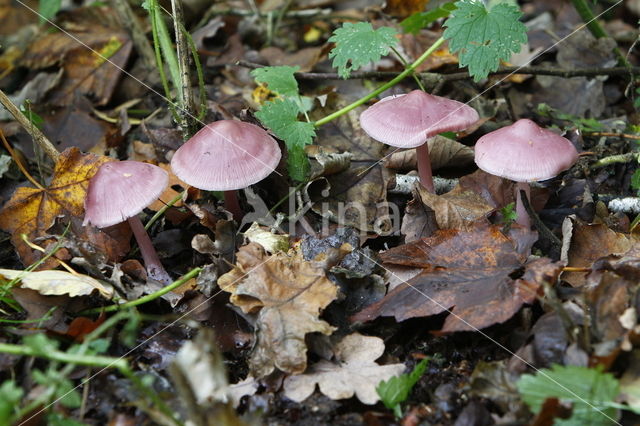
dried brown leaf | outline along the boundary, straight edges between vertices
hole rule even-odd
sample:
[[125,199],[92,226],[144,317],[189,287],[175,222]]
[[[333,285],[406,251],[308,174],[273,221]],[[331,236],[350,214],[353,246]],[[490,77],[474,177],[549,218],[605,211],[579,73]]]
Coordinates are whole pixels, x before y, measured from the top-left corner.
[[[524,303],[530,303],[535,299],[539,288],[544,280],[553,282],[561,270],[561,264],[544,258],[525,263],[526,256],[516,251],[516,243],[504,235],[497,226],[478,224],[472,230],[438,230],[434,236],[391,249],[381,254],[382,260],[386,263],[424,268],[420,274],[397,287],[380,301],[366,308],[352,317],[352,321],[368,321],[380,316],[394,316],[398,322],[411,318],[435,315],[448,310],[453,314],[448,316],[442,329],[445,332],[480,329],[507,320],[517,312]],[[512,278],[513,274],[518,273],[524,268],[520,278]]]
[[306,348],[305,337],[307,333],[318,332],[328,335],[334,331],[334,327],[319,318],[321,311],[337,297],[337,287],[325,275],[324,271],[312,262],[304,261],[301,256],[293,256],[283,253],[267,256],[260,245],[253,243],[241,248],[237,255],[237,263],[233,270],[219,278],[218,285],[224,290],[232,293],[230,301],[247,313],[257,312],[256,328],[257,332],[257,342],[250,360],[250,367],[255,377],[263,377],[269,374],[276,368],[288,373],[299,374],[306,369]]

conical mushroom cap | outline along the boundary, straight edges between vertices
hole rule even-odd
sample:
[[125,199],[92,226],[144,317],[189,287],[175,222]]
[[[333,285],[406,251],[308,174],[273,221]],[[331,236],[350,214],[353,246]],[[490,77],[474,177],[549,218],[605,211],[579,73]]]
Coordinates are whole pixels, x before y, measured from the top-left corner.
[[520,119],[513,124],[491,132],[481,137],[475,145],[475,161],[479,168],[491,174],[520,182],[540,181],[552,178],[575,164],[578,158],[578,154],[572,143],[567,139],[549,130],[542,128],[532,121],[527,119]]
[[171,166],[174,173],[187,184],[204,190],[221,191],[234,190],[244,188],[265,178],[277,167],[281,157],[281,152],[277,143],[264,129],[252,124],[234,120],[221,120],[207,125],[198,132],[176,151],[171,161]]
[[415,90],[405,95],[399,95],[386,97],[370,107],[360,115],[360,123],[364,131],[372,138],[388,145],[401,148],[413,148],[421,145],[429,138],[440,133],[450,131],[458,131],[466,128],[478,120],[478,114],[474,109],[463,103],[445,98],[428,94],[420,90]]
[[168,174],[161,168],[151,164],[134,161],[113,161],[102,164],[90,181],[85,200],[85,216],[83,224],[89,223],[100,228],[111,226],[124,221],[137,214],[159,197],[168,185]]

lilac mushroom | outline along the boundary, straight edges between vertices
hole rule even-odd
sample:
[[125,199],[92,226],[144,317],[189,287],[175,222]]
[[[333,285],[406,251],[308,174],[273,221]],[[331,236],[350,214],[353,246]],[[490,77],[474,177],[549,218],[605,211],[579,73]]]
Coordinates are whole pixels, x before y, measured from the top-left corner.
[[237,199],[236,190],[247,187],[267,177],[277,166],[281,157],[281,151],[276,141],[261,127],[249,123],[233,120],[221,120],[206,125],[176,151],[171,160],[171,167],[176,176],[186,183],[200,189],[212,191],[224,191],[226,207],[238,221],[243,214]]
[[531,197],[529,182],[540,181],[553,178],[563,171],[569,169],[578,160],[578,152],[572,143],[567,139],[539,126],[534,122],[528,119],[520,119],[513,124],[491,132],[483,136],[475,143],[475,161],[479,168],[491,174],[512,180],[517,182],[516,191],[516,201],[517,223],[526,227],[531,227],[530,219],[521,200],[520,191],[524,191],[527,197]]
[[363,129],[370,137],[388,145],[400,148],[417,148],[418,171],[421,185],[431,192],[435,192],[429,155],[427,140],[432,137],[442,132],[463,130],[478,120],[478,113],[472,108],[460,102],[437,96],[428,94],[420,90],[415,90],[405,95],[397,95],[386,97],[363,112],[360,116],[360,123]]
[[111,226],[127,220],[137,242],[149,277],[165,284],[170,284],[172,280],[165,270],[140,219],[137,215],[146,207],[159,197],[168,185],[168,174],[161,168],[151,164],[134,161],[113,161],[102,164],[90,181],[85,200],[85,216],[83,225],[90,224],[100,228]]

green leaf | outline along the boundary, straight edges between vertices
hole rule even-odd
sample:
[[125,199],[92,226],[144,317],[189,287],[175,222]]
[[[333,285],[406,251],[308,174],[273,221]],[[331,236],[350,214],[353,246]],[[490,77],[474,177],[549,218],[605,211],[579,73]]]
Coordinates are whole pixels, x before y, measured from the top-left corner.
[[527,42],[526,29],[525,25],[518,20],[522,14],[518,8],[505,3],[499,4],[488,10],[480,0],[463,0],[455,3],[457,8],[445,23],[446,29],[443,34],[444,38],[449,40],[449,48],[451,52],[459,52],[459,61],[461,67],[467,66],[470,74],[476,81],[486,78],[489,72],[497,70],[500,62],[509,60],[512,54],[520,51],[522,44]]
[[61,7],[61,0],[39,0],[39,11],[40,17],[39,16],[40,25],[47,21],[53,19],[60,9]]
[[4,382],[0,386],[0,424],[10,424],[11,416],[18,407],[24,391],[19,387],[18,387],[14,381],[9,380]]
[[289,66],[271,66],[269,67],[258,68],[251,71],[251,74],[257,82],[266,84],[270,90],[284,96],[298,96],[298,84],[294,76],[294,74],[301,68],[297,66],[293,67]]
[[451,2],[449,3],[445,3],[434,9],[426,12],[419,12],[415,13],[403,20],[400,24],[404,33],[409,33],[414,34],[418,33],[421,29],[426,27],[438,19],[448,17],[456,8],[455,3]]
[[393,377],[387,381],[383,381],[378,384],[376,391],[387,408],[393,410],[396,417],[402,417],[402,412],[399,405],[406,400],[413,387],[418,381],[425,371],[429,358],[423,360],[417,364],[411,373]]
[[383,56],[389,53],[390,48],[395,46],[398,42],[396,36],[398,33],[394,28],[388,27],[384,27],[374,30],[370,23],[364,22],[357,23],[346,23],[340,28],[336,29],[328,41],[336,44],[335,48],[329,53],[329,58],[333,58],[333,67],[338,69],[338,74],[343,78],[348,78],[351,71],[356,70],[368,63],[378,61]]
[[500,209],[500,212],[502,216],[502,220],[504,224],[509,224],[514,222],[517,218],[517,213],[515,210],[515,203],[513,202],[508,204]]
[[566,403],[572,403],[573,408],[571,419],[555,419],[554,424],[560,426],[567,426],[590,425],[594,426],[615,424],[618,414],[616,408],[610,406],[619,393],[619,383],[611,373],[603,373],[601,368],[594,369],[576,366],[565,366],[555,365],[550,369],[541,370],[535,375],[524,374],[517,383],[517,387],[525,403],[537,414],[547,398],[555,397]]
[[640,196],[640,169],[636,169],[634,173],[631,178],[631,186]]
[[306,155],[304,152],[304,146],[312,143],[315,133],[315,128],[313,124],[308,122],[303,122],[298,120],[299,108],[298,104],[293,100],[288,98],[278,100],[265,103],[260,111],[256,112],[256,117],[279,138],[285,142],[289,156],[288,157],[288,170],[291,178],[301,182],[305,180],[309,169],[309,163]]
[[75,408],[80,407],[82,401],[80,394],[76,391],[72,382],[55,369],[49,368],[44,372],[37,370],[33,370],[32,374],[33,380],[37,383],[46,387],[52,394],[52,398],[59,400],[58,402],[68,408]]

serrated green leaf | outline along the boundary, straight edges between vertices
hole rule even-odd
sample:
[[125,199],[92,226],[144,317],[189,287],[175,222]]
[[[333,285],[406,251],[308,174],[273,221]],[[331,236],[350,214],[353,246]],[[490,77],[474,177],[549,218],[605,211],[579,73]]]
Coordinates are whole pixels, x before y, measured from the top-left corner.
[[378,61],[383,56],[389,53],[390,48],[395,46],[398,42],[396,36],[398,33],[394,28],[388,27],[382,27],[374,30],[370,23],[364,22],[357,23],[346,23],[340,28],[336,29],[328,41],[336,44],[335,48],[329,53],[329,58],[333,59],[333,67],[338,69],[338,74],[343,78],[348,78],[351,72],[371,62]]
[[554,424],[560,426],[592,425],[593,426],[615,424],[618,414],[616,408],[609,406],[619,394],[619,382],[611,373],[603,373],[600,367],[596,369],[576,366],[565,366],[555,365],[550,369],[541,370],[535,375],[524,374],[517,383],[517,387],[525,403],[537,414],[547,398],[554,397],[573,404],[572,416],[568,419],[555,419]]
[[279,138],[285,142],[288,153],[288,170],[291,178],[297,181],[305,181],[309,168],[308,158],[304,152],[304,146],[312,143],[315,133],[315,128],[313,124],[308,122],[303,122],[298,120],[299,108],[298,104],[293,100],[288,98],[278,100],[265,103],[260,111],[256,112],[256,117]]
[[411,373],[393,377],[386,381],[381,381],[375,389],[381,400],[387,408],[393,410],[396,417],[401,417],[400,404],[406,400],[413,387],[424,373],[429,359],[425,359],[415,366]]
[[23,394],[23,390],[12,380],[7,380],[0,385],[0,424],[10,424],[10,419],[12,414],[18,406]]
[[298,84],[294,76],[294,74],[301,68],[297,66],[271,66],[269,67],[258,68],[251,71],[251,75],[255,78],[257,82],[266,84],[269,89],[270,90],[284,96],[298,96]]
[[411,15],[399,23],[405,33],[409,33],[414,34],[418,33],[421,29],[426,27],[438,19],[448,17],[456,8],[455,3],[451,2],[449,3],[445,3],[434,9],[426,12],[418,12]]
[[451,15],[444,25],[446,29],[443,34],[444,38],[449,40],[449,48],[451,52],[459,52],[459,62],[461,67],[467,66],[470,74],[476,81],[486,78],[489,72],[497,70],[501,61],[507,61],[513,53],[519,52],[522,44],[527,42],[526,29],[525,25],[518,20],[522,14],[518,8],[505,3],[499,4],[488,10],[480,0],[464,0],[454,3],[457,8]]

